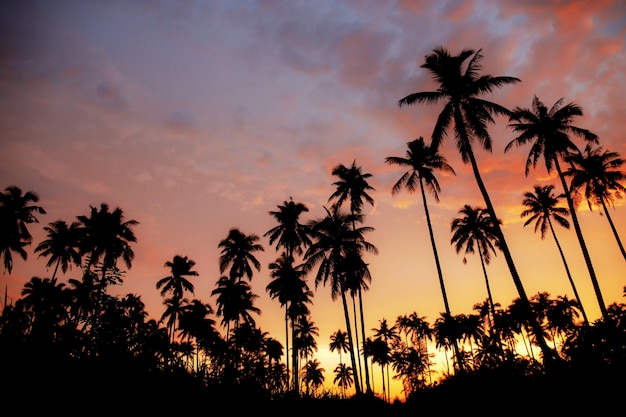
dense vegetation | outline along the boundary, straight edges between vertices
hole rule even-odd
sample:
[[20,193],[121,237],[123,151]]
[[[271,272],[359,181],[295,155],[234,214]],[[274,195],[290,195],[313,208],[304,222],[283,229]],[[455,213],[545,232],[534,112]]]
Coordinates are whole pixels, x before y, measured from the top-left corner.
[[[571,123],[583,110],[574,103],[563,105],[561,99],[549,109],[536,97],[532,109],[508,109],[477,97],[498,87],[519,82],[516,78],[479,75],[481,52],[466,50],[453,57],[443,48],[435,48],[423,65],[440,85],[436,91],[411,94],[399,101],[399,106],[444,101],[444,106],[428,144],[422,137],[408,143],[405,157],[386,157],[386,162],[406,169],[391,192],[418,192],[422,198],[445,310],[433,324],[414,312],[397,318],[393,323],[381,320],[372,337],[366,337],[361,296],[371,279],[364,254],[377,254],[377,248],[365,238],[372,228],[365,225],[364,204],[374,204],[368,177],[357,164],[336,166],[331,173],[337,178],[325,216],[303,223],[299,217],[309,209],[290,199],[269,213],[278,224],[264,235],[280,254],[269,266],[271,281],[265,289],[285,309],[284,343],[257,328],[253,315],[260,312],[248,282],[261,266],[254,254],[264,249],[257,234],[246,235],[234,227],[220,243],[220,276],[211,295],[217,308],[192,296],[195,261],[179,254],[165,263],[171,274],[155,283],[167,307],[160,320],[149,319],[140,295],[109,296],[108,287],[122,283],[125,273],[118,266],[132,267],[136,220],[127,220],[122,210],[103,203],[70,223],[59,219],[44,227],[48,237],[34,247],[34,253],[48,259],[51,277],[32,277],[14,303],[5,302],[0,321],[0,352],[5,401],[22,402],[33,410],[114,411],[123,406],[128,412],[205,410],[225,402],[232,412],[268,410],[305,413],[390,412],[396,415],[435,410],[489,413],[508,407],[533,407],[535,412],[578,410],[581,405],[612,409],[624,388],[623,376],[626,369],[626,304],[605,304],[577,217],[573,197],[580,192],[591,206],[602,206],[625,259],[623,246],[607,209],[624,191],[620,156],[600,147],[598,136]],[[486,126],[496,114],[508,116],[516,136],[506,149],[531,143],[526,173],[544,158],[548,171],[556,170],[563,191],[555,195],[555,186],[536,187],[525,194],[523,215],[542,237],[549,232],[558,247],[575,299],[541,293],[528,298],[518,274],[472,150],[476,143],[490,151],[492,142]],[[452,242],[458,253],[479,255],[483,267],[495,251],[503,252],[519,295],[510,306],[501,306],[492,300],[487,272],[483,269],[488,298],[476,304],[474,314],[451,315],[428,212],[427,193],[438,200],[437,171],[454,172],[438,148],[447,136],[454,137],[463,160],[471,165],[486,206],[465,205],[452,222]],[[45,211],[36,193],[10,184],[0,196],[0,251],[5,271],[11,274],[14,254],[26,260],[33,239],[28,229]],[[325,392],[323,371],[315,358],[317,329],[308,309],[313,296],[305,277],[313,276],[316,285],[330,285],[332,296],[342,301],[345,328],[332,334],[330,348],[341,355],[333,382],[337,389]],[[592,323],[588,320],[552,224],[568,228],[570,215],[603,316]],[[445,351],[450,360],[447,374],[433,380],[431,369],[434,348]],[[389,397],[389,378],[401,379],[407,401],[393,403]],[[59,282],[56,273],[77,267],[82,278]],[[373,371],[382,372],[382,387],[373,388]],[[581,137],[587,145],[581,152],[571,137]],[[564,197],[568,208],[558,205]]]

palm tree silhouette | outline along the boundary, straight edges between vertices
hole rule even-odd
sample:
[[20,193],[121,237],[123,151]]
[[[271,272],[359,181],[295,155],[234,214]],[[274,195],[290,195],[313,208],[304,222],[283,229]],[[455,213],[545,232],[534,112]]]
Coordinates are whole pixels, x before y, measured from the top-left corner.
[[183,298],[184,290],[194,294],[194,285],[185,277],[190,276],[198,276],[198,272],[191,269],[195,266],[195,261],[191,260],[187,256],[175,255],[171,261],[167,261],[164,266],[171,269],[171,275],[160,279],[156,284],[156,288],[161,290],[161,295],[165,297],[168,293],[174,298]]
[[[386,352],[388,354],[379,356],[379,364],[383,367],[385,371],[383,374],[383,394],[387,401],[389,400],[390,390],[390,384],[389,369],[391,346],[400,339],[396,325],[389,326],[386,319],[384,318],[379,321],[379,327],[370,329],[374,332],[374,342],[379,341],[383,343],[386,347],[386,349],[381,347],[381,353]],[[386,381],[386,388],[385,385],[385,379]],[[386,380],[385,377],[385,372],[386,374]]]
[[618,169],[624,164],[624,160],[620,157],[618,153],[607,150],[599,146],[594,148],[587,145],[583,153],[579,153],[568,156],[567,161],[571,163],[571,167],[564,174],[572,177],[571,182],[572,191],[584,187],[584,195],[591,211],[594,204],[600,204],[603,209],[624,259],[626,259],[626,252],[608,210],[608,206],[613,206],[614,198],[621,198],[626,189],[620,182],[626,180],[626,175]]
[[542,186],[534,185],[534,192],[528,192],[524,193],[523,205],[527,208],[521,212],[520,217],[529,217],[524,224],[524,227],[534,222],[534,232],[541,231],[541,239],[544,239],[546,231],[549,228],[559,251],[562,260],[571,286],[584,319],[584,323],[588,324],[589,322],[567,263],[553,226],[551,219],[565,228],[569,230],[569,222],[565,217],[570,213],[566,208],[558,206],[559,200],[562,196],[555,196],[553,192],[555,186],[551,185]]
[[340,387],[342,399],[346,397],[345,393],[346,389],[352,385],[354,380],[353,375],[352,368],[344,363],[339,363],[334,370],[335,376],[333,382]]
[[[364,226],[354,229],[353,225],[361,222],[362,214],[344,214],[335,205],[331,210],[325,207],[326,216],[309,222],[314,242],[307,250],[304,257],[305,261],[304,268],[307,273],[319,264],[315,280],[316,287],[321,283],[325,284],[330,281],[331,287],[331,296],[334,301],[338,296],[341,297],[348,338],[351,345],[350,352],[353,369],[357,369],[352,333],[346,296],[347,287],[346,282],[346,273],[348,266],[354,262],[350,254],[365,251],[376,254],[377,248],[365,240],[364,234],[374,229]],[[358,378],[355,378],[355,387],[357,394],[361,394],[361,389]]]
[[[274,263],[270,265],[272,277],[276,280],[266,288],[273,298],[278,297],[280,302],[285,308],[285,352],[288,356],[289,348],[288,312],[292,303],[305,291],[301,286],[304,273],[294,266],[294,254],[302,255],[304,251],[311,243],[308,226],[300,222],[300,216],[305,212],[310,211],[304,203],[295,203],[291,197],[281,205],[277,206],[278,210],[268,212],[279,224],[268,231],[262,236],[269,237],[270,246],[276,242],[276,249],[284,248],[286,252]],[[298,374],[296,366],[297,358],[297,352],[293,348],[292,355],[292,363],[294,371],[293,377],[297,380]],[[286,363],[287,376],[291,376],[289,370],[289,362],[287,358]],[[297,389],[297,381],[292,385],[295,393]],[[290,282],[293,277],[294,281]]]
[[[310,292],[309,288],[304,278],[306,274],[301,266],[293,266],[293,258],[283,252],[277,260],[269,265],[270,273],[272,280],[266,287],[266,290],[269,294],[271,298],[278,298],[281,305],[285,307],[285,323],[286,355],[288,355],[289,349],[288,325],[290,318],[292,325],[292,341],[295,336],[295,322],[301,314],[290,314],[290,312],[297,312],[296,307],[309,301],[307,296]],[[298,354],[296,349],[293,349],[292,356],[292,368],[294,371],[293,379],[297,379],[297,360]],[[297,382],[294,389],[294,392],[297,388]],[[289,375],[289,367],[287,367],[287,372]],[[308,308],[304,311],[308,314]],[[289,361],[287,358],[286,362],[288,365]]]
[[246,281],[222,275],[216,284],[216,288],[211,292],[211,296],[217,296],[216,301],[217,309],[216,314],[222,318],[222,325],[226,327],[227,338],[230,332],[230,323],[233,321],[235,330],[241,321],[255,325],[255,320],[250,313],[260,313],[260,309],[254,306],[254,300],[259,297],[252,292],[250,286]]
[[252,266],[259,272],[261,267],[260,263],[252,253],[264,250],[263,246],[257,243],[260,237],[255,234],[246,235],[236,228],[231,228],[227,237],[219,242],[218,248],[222,248],[219,263],[220,273],[224,273],[230,265],[229,274],[230,278],[241,280],[244,276],[251,280],[253,275]]
[[[498,239],[498,235],[495,229],[495,223],[489,214],[484,208],[474,207],[467,204],[458,212],[463,216],[453,219],[451,223],[451,229],[452,235],[451,242],[454,246],[457,253],[459,253],[464,249],[465,254],[469,254],[478,253],[480,259],[485,281],[492,318],[495,322],[495,305],[492,295],[485,265],[490,263],[491,253],[496,254],[495,247],[500,247]],[[465,255],[462,262],[467,262]]]
[[52,276],[53,280],[56,277],[59,266],[64,274],[72,265],[81,266],[81,259],[79,249],[79,231],[80,223],[76,221],[68,225],[64,220],[58,220],[51,223],[43,229],[47,232],[47,238],[38,244],[35,249],[35,253],[39,253],[39,257],[44,256],[49,257],[46,267],[50,267],[54,264],[54,270]]
[[509,126],[518,136],[506,145],[505,152],[509,151],[513,146],[520,146],[532,141],[531,149],[526,162],[525,173],[527,177],[531,166],[535,168],[539,159],[543,157],[548,174],[554,166],[561,181],[578,240],[582,251],[603,318],[607,319],[607,311],[602,294],[579,223],[570,189],[567,184],[564,173],[559,165],[559,159],[565,159],[573,153],[581,153],[570,137],[570,133],[580,137],[588,143],[597,143],[598,139],[596,135],[588,130],[572,125],[572,119],[576,116],[583,116],[582,107],[574,103],[563,104],[563,98],[557,100],[549,110],[535,95],[532,104],[532,109],[517,107],[511,112]]
[[30,204],[39,202],[39,197],[36,193],[29,191],[23,193],[19,187],[11,185],[5,188],[4,192],[0,193],[0,254],[3,258],[5,272],[12,273],[13,261],[12,252],[18,254],[23,260],[27,260],[27,253],[24,248],[32,243],[32,236],[29,231],[27,225],[31,223],[38,223],[38,219],[35,214],[46,214],[46,212],[42,207]]
[[[429,190],[437,202],[439,201],[439,195],[440,187],[434,172],[437,170],[447,173],[455,174],[453,169],[435,147],[426,145],[422,136],[406,144],[408,148],[405,157],[386,157],[385,162],[389,164],[393,164],[409,168],[394,185],[392,189],[392,195],[398,194],[404,186],[411,193],[416,192],[418,183],[422,199],[432,248],[434,256],[446,314],[451,314],[450,308],[434,236],[433,230],[427,203],[425,188]],[[453,348],[458,358],[458,347],[455,341]]]
[[90,205],[90,216],[80,215],[76,217],[81,225],[80,255],[88,255],[87,273],[91,272],[91,267],[102,260],[101,278],[100,282],[103,286],[107,270],[115,267],[118,259],[122,258],[128,268],[131,268],[134,254],[131,244],[137,241],[133,228],[140,223],[135,220],[125,220],[123,210],[118,207],[111,211],[108,204],[102,202],[99,208]]
[[[456,146],[460,153],[463,162],[471,164],[472,170],[488,211],[492,218],[498,218],[482,178],[471,144],[477,139],[484,150],[492,151],[492,140],[486,125],[494,122],[493,115],[509,115],[510,111],[501,105],[479,98],[483,94],[488,93],[499,87],[520,82],[518,78],[507,76],[480,75],[482,50],[463,49],[458,55],[451,55],[445,47],[438,46],[427,56],[421,67],[429,71],[439,85],[437,90],[412,93],[398,101],[399,107],[420,103],[432,104],[445,100],[445,105],[436,122],[431,138],[431,145],[437,150],[453,124]],[[530,312],[530,306],[527,295],[514,263],[513,259],[499,224],[496,223],[495,231],[516,288],[522,301]],[[542,336],[538,337],[545,358],[551,358],[553,354]],[[541,329],[538,323],[532,324],[538,335],[541,335]],[[469,59],[467,66],[463,64]]]
[[[365,201],[374,206],[374,200],[367,192],[376,190],[368,184],[368,179],[372,177],[372,174],[362,172],[362,167],[356,165],[356,160],[354,160],[349,168],[341,164],[334,167],[331,173],[339,179],[332,184],[337,188],[329,198],[328,202],[334,201],[334,206],[337,208],[341,207],[345,202],[349,202],[350,210],[350,214],[362,214],[362,209]],[[358,298],[362,339],[364,344],[365,338],[365,323],[363,311],[362,294],[362,290],[368,289],[367,284],[372,279],[367,268],[361,269],[362,274],[350,273],[351,281],[347,284],[351,291],[351,296],[353,304],[353,309],[355,309],[355,296]],[[367,362],[367,356],[364,354],[365,370],[365,383],[367,393],[371,392],[368,367]],[[360,352],[356,310],[354,313],[356,350],[358,354],[359,350]],[[361,365],[360,356],[358,356],[358,365],[359,377],[361,378]],[[352,217],[352,227],[356,230],[356,218]],[[357,386],[362,387],[362,379],[359,380]],[[358,269],[353,269],[353,272],[358,271]]]

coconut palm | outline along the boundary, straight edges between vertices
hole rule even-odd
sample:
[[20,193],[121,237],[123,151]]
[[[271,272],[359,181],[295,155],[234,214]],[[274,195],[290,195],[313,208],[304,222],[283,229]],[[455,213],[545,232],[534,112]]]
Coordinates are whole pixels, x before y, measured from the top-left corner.
[[[288,325],[290,318],[292,323],[292,333],[295,332],[294,322],[300,315],[289,315],[292,306],[296,307],[300,301],[307,302],[304,295],[310,292],[309,288],[304,278],[306,274],[301,266],[293,266],[293,258],[288,256],[284,251],[277,260],[269,265],[271,281],[266,287],[266,290],[272,299],[277,298],[281,305],[285,307],[285,326],[286,352],[288,355],[289,349],[289,336]],[[292,356],[292,369],[296,370],[297,354],[294,348]],[[289,366],[286,370],[289,376]],[[288,365],[289,361],[287,358],[286,362]]]
[[261,267],[260,263],[252,253],[264,250],[263,246],[257,243],[260,237],[255,234],[246,235],[236,228],[231,228],[227,237],[219,242],[218,248],[222,248],[219,263],[220,273],[224,273],[230,265],[229,276],[240,281],[244,276],[251,280],[253,275],[252,266],[259,272]]
[[534,185],[534,192],[528,192],[524,193],[523,205],[527,208],[521,212],[520,217],[529,217],[524,224],[524,227],[534,222],[534,229],[535,233],[539,230],[541,234],[541,239],[544,239],[547,230],[550,230],[556,244],[565,268],[567,276],[575,296],[584,319],[585,324],[589,323],[576,287],[552,223],[552,219],[558,224],[567,229],[570,227],[569,222],[564,216],[570,215],[568,209],[563,207],[558,206],[559,200],[563,195],[556,196],[553,192],[555,186],[551,185],[542,186]]
[[0,193],[0,254],[3,258],[5,272],[12,273],[13,263],[12,252],[18,254],[23,260],[27,260],[27,253],[24,248],[32,243],[32,236],[29,231],[27,225],[33,223],[38,223],[38,219],[35,214],[46,214],[46,212],[42,207],[32,204],[39,202],[39,197],[36,193],[29,191],[22,193],[21,189],[13,185],[5,188],[4,192]]
[[[389,365],[390,361],[389,353],[391,352],[391,346],[401,339],[398,333],[398,328],[394,325],[390,326],[385,318],[379,321],[379,327],[370,329],[374,332],[374,341],[379,340],[383,342],[387,347],[387,361],[379,362],[380,366],[384,366],[386,373],[386,389],[383,385],[384,390],[387,394],[387,401],[390,393]],[[383,384],[385,384],[385,379],[383,376]]]
[[352,386],[353,382],[353,375],[352,368],[344,363],[339,363],[334,370],[335,375],[333,383],[339,386],[341,390],[341,394],[342,398],[345,398],[345,393],[348,388]]
[[44,256],[49,257],[46,267],[50,267],[54,264],[54,270],[51,279],[55,278],[59,267],[61,267],[62,272],[66,273],[68,269],[74,265],[81,266],[81,258],[79,250],[79,232],[80,222],[72,222],[69,226],[64,220],[58,220],[51,223],[43,229],[47,232],[47,238],[38,244],[35,249],[35,253],[39,253],[39,257]]
[[[339,179],[332,184],[337,188],[329,198],[329,202],[334,201],[334,205],[337,209],[341,206],[348,201],[351,214],[362,214],[362,209],[365,202],[374,205],[374,200],[367,192],[376,190],[368,183],[368,179],[372,177],[372,174],[362,172],[362,167],[356,165],[356,160],[354,160],[349,168],[342,164],[336,165],[330,172]],[[350,274],[350,281],[346,284],[350,290],[354,310],[355,308],[355,297],[358,298],[362,340],[365,341],[365,324],[363,310],[362,291],[368,289],[367,284],[371,281],[371,277],[367,268],[352,268],[354,273]],[[365,370],[365,376],[366,392],[371,391],[367,361],[367,356],[364,354]],[[355,339],[357,352],[360,352],[356,311],[354,312],[355,324]],[[356,218],[352,217],[352,228],[356,230]],[[361,375],[361,362],[359,355],[358,365],[359,375]],[[358,271],[364,272],[363,274],[355,273]],[[362,386],[362,379],[360,383]]]
[[309,388],[312,388],[313,392],[317,391],[317,389],[323,385],[325,379],[324,375],[325,369],[320,367],[320,363],[317,359],[313,359],[306,362],[302,374],[302,378],[306,385],[307,395],[309,392]]
[[613,206],[614,199],[619,198],[626,192],[626,188],[620,182],[626,181],[626,175],[618,169],[624,164],[624,160],[615,152],[604,149],[600,146],[594,147],[587,145],[583,153],[570,154],[567,159],[571,164],[571,168],[565,172],[565,176],[571,176],[571,186],[573,191],[584,187],[584,195],[590,210],[597,204],[601,205],[609,223],[622,255],[626,260],[626,252],[608,210],[608,206]]
[[518,136],[509,142],[505,148],[505,152],[509,151],[514,146],[521,146],[529,143],[533,143],[526,162],[525,174],[527,177],[532,165],[533,169],[539,160],[543,157],[548,174],[555,169],[561,182],[577,237],[581,248],[603,318],[608,318],[606,307],[594,268],[579,223],[570,189],[566,181],[564,173],[558,160],[567,158],[572,154],[580,153],[579,149],[571,139],[569,135],[574,135],[583,139],[588,143],[597,143],[598,139],[596,135],[588,130],[572,125],[574,117],[583,115],[582,107],[572,102],[563,105],[563,98],[557,100],[550,109],[536,96],[534,96],[531,109],[516,107],[510,115],[510,122],[509,126]]
[[[431,146],[437,149],[445,137],[452,136],[456,137],[456,146],[464,163],[470,163],[474,176],[491,218],[498,218],[483,180],[471,145],[477,140],[482,148],[492,151],[492,140],[487,128],[488,123],[494,123],[494,115],[509,115],[510,111],[501,105],[485,100],[481,96],[503,86],[520,82],[518,78],[507,76],[480,75],[482,50],[463,49],[458,55],[451,55],[446,48],[439,46],[427,55],[421,67],[429,71],[438,85],[438,90],[412,93],[398,101],[398,106],[418,104],[434,104],[444,100],[444,107],[439,115],[431,137]],[[530,305],[526,292],[503,234],[500,225],[496,222],[495,229],[505,259],[518,293],[526,308],[530,311]],[[555,356],[541,335],[541,327],[538,322],[532,324],[539,337],[539,342],[545,357],[550,358]],[[454,125],[452,135],[447,134]]]
[[[486,209],[479,207],[473,207],[467,204],[458,212],[463,216],[453,219],[451,223],[451,229],[452,235],[451,242],[454,246],[457,254],[464,250],[464,254],[471,254],[478,253],[480,259],[485,281],[492,318],[495,321],[495,305],[491,291],[488,277],[486,267],[490,262],[491,258],[491,253],[496,254],[496,247],[500,247],[497,233],[495,230],[495,223]],[[467,263],[465,255],[462,262]]]
[[102,203],[99,208],[90,205],[90,216],[80,215],[76,217],[81,225],[80,254],[88,256],[87,272],[91,271],[91,267],[102,261],[101,276],[101,283],[104,284],[107,271],[115,267],[118,259],[122,258],[128,268],[131,268],[134,254],[131,244],[137,242],[133,227],[139,224],[136,220],[125,220],[123,210],[118,207],[111,211],[108,204]]
[[260,309],[254,306],[254,300],[259,297],[252,292],[249,284],[245,281],[239,279],[226,276],[221,276],[216,284],[216,288],[211,292],[211,296],[217,296],[216,301],[217,308],[216,315],[223,318],[221,324],[226,327],[227,338],[230,331],[230,323],[233,321],[235,330],[241,321],[255,325],[255,321],[251,314],[252,313],[260,314]]
[[330,341],[329,348],[330,352],[338,351],[340,356],[340,364],[343,364],[342,353],[347,353],[350,347],[348,341],[347,336],[347,332],[345,332],[340,329],[336,330],[330,337],[331,343]]
[[171,261],[167,261],[164,266],[170,269],[171,275],[160,279],[156,284],[156,288],[161,290],[160,295],[165,296],[169,293],[172,298],[182,299],[184,295],[184,291],[188,291],[193,294],[194,292],[194,285],[185,277],[190,276],[198,276],[198,272],[191,269],[195,266],[195,261],[191,260],[187,256],[175,255]]
[[311,243],[308,231],[307,225],[300,222],[300,217],[302,213],[310,211],[304,203],[295,203],[291,197],[289,201],[285,201],[282,205],[277,206],[279,210],[269,211],[269,214],[276,219],[278,225],[267,231],[263,236],[269,238],[270,246],[276,242],[276,250],[284,248],[288,257],[292,257],[296,254],[301,255],[304,249]]
[[[435,147],[426,145],[422,136],[406,144],[408,148],[405,157],[387,157],[384,162],[410,169],[402,175],[392,188],[392,195],[397,195],[404,187],[411,193],[416,192],[418,184],[422,199],[432,248],[436,266],[446,314],[451,313],[435,240],[426,197],[426,188],[431,193],[438,203],[440,187],[435,174],[436,170],[446,173],[455,174],[453,169]],[[453,348],[458,357],[458,346],[454,342]]]
[[[373,230],[373,228],[363,226],[353,230],[353,225],[361,222],[362,214],[347,214],[342,212],[335,206],[330,210],[324,206],[327,216],[309,221],[313,238],[313,243],[307,250],[304,257],[305,261],[304,267],[307,272],[318,266],[315,282],[316,287],[321,283],[325,284],[330,282],[332,300],[341,297],[348,336],[351,346],[350,352],[353,369],[357,369],[355,355],[354,342],[347,303],[346,293],[349,289],[346,284],[346,278],[347,264],[353,264],[354,260],[352,253],[360,253],[364,251],[372,253],[377,253],[376,247],[365,240],[364,234]],[[357,394],[361,394],[361,386],[358,378],[355,378],[355,387]]]

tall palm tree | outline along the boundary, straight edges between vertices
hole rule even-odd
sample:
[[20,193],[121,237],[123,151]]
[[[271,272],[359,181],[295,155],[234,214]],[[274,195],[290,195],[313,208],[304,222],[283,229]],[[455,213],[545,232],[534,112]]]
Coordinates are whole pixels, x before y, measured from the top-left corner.
[[608,319],[606,307],[594,268],[579,223],[570,189],[566,181],[564,173],[560,166],[559,160],[564,159],[573,153],[581,153],[574,142],[570,139],[570,135],[574,135],[583,139],[588,143],[597,143],[598,139],[596,135],[588,130],[572,125],[573,117],[583,115],[582,107],[572,102],[563,106],[563,98],[557,100],[550,109],[534,95],[531,109],[516,107],[510,115],[510,122],[509,126],[518,136],[509,142],[505,148],[505,152],[509,151],[513,146],[521,146],[530,142],[532,145],[526,163],[525,173],[527,177],[531,166],[535,167],[540,158],[543,158],[548,174],[555,168],[561,182],[568,205],[576,233],[586,264],[603,318]]
[[[368,179],[372,177],[372,174],[363,172],[361,167],[356,164],[356,160],[353,160],[351,166],[347,167],[342,164],[337,165],[332,169],[331,174],[339,179],[332,184],[337,188],[329,197],[328,202],[334,201],[334,206],[337,208],[341,207],[345,202],[349,202],[350,214],[362,214],[363,205],[366,202],[373,206],[375,201],[367,192],[376,190],[368,183]],[[351,290],[352,303],[354,308],[355,296],[358,298],[361,330],[362,341],[365,342],[365,323],[363,311],[362,291],[368,289],[366,280],[370,282],[371,278],[368,269],[360,269],[364,274],[350,273],[351,279],[348,285]],[[367,362],[367,356],[364,354],[365,370],[365,383],[367,393],[371,392],[368,367]],[[355,323],[355,337],[357,354],[360,351],[359,342],[356,311],[354,315]],[[356,217],[352,217],[352,224],[353,230],[356,230]],[[360,356],[358,356],[358,363],[359,377],[361,374],[361,365]],[[359,271],[359,269],[353,269],[353,272]]]
[[[418,138],[407,143],[408,148],[405,157],[388,157],[384,160],[387,163],[410,169],[402,175],[392,188],[392,195],[397,195],[404,187],[411,193],[416,192],[418,184],[422,199],[432,248],[434,256],[446,314],[451,313],[435,240],[426,197],[426,187],[438,203],[440,187],[435,174],[436,170],[446,173],[455,174],[453,169],[435,147],[426,145],[422,136]],[[458,346],[454,342],[453,348],[458,358]]]
[[587,145],[583,153],[572,154],[567,159],[571,164],[571,168],[566,171],[564,175],[572,177],[571,182],[572,191],[584,187],[584,195],[590,210],[598,203],[602,206],[623,257],[626,259],[626,252],[608,210],[608,206],[613,206],[614,198],[621,198],[626,191],[626,187],[620,183],[626,180],[626,175],[618,169],[624,164],[624,160],[615,152],[604,149],[600,146],[594,148]]
[[222,248],[219,263],[220,273],[224,273],[230,265],[229,277],[240,280],[245,276],[251,281],[253,275],[252,266],[259,272],[262,265],[252,253],[259,251],[264,251],[263,245],[256,243],[260,238],[255,234],[246,235],[236,228],[231,228],[227,237],[219,242],[218,248]]
[[[483,272],[493,321],[495,319],[495,305],[491,291],[485,265],[488,265],[491,259],[491,253],[497,254],[495,248],[500,246],[495,228],[495,223],[490,215],[484,208],[474,207],[467,204],[458,212],[463,216],[453,219],[451,223],[451,229],[452,235],[451,242],[454,246],[457,253],[459,253],[464,249],[464,254],[469,254],[478,253],[480,259]],[[466,263],[465,255],[462,262]]]
[[51,223],[43,229],[47,232],[47,238],[38,244],[35,249],[35,253],[39,252],[39,257],[44,256],[49,257],[46,267],[50,267],[54,264],[54,270],[51,279],[55,278],[59,267],[61,267],[62,272],[66,273],[68,269],[74,265],[81,266],[81,259],[79,249],[79,232],[80,222],[72,222],[69,226],[64,220],[58,220]]
[[391,351],[391,346],[400,339],[397,327],[394,325],[390,326],[385,318],[379,321],[379,327],[370,329],[374,332],[374,342],[381,341],[387,348],[385,349],[381,347],[382,352],[387,351],[386,359],[378,363],[385,369],[387,378],[386,379],[386,388],[385,385],[385,374],[383,374],[383,392],[386,392],[386,398],[389,400],[390,391],[389,368],[390,359],[389,354]]
[[[276,250],[284,248],[286,252],[275,262],[270,265],[271,273],[274,280],[267,288],[273,298],[278,296],[280,302],[285,308],[285,352],[288,356],[289,348],[288,312],[292,303],[296,298],[301,296],[301,278],[305,275],[294,266],[294,254],[302,255],[305,248],[311,244],[308,226],[300,222],[300,216],[304,213],[310,211],[304,203],[295,203],[291,196],[289,200],[278,206],[278,210],[268,212],[279,224],[268,231],[262,236],[269,237],[270,246],[276,243]],[[292,353],[293,366],[297,361],[297,353],[294,349]],[[286,360],[286,369],[288,377],[290,377],[289,366],[289,360]],[[293,377],[297,379],[298,375],[297,369],[293,367],[295,371]],[[294,390],[298,387],[294,383]],[[293,278],[294,282],[289,282]],[[275,288],[270,289],[270,285]]]
[[528,192],[524,193],[523,205],[527,208],[522,211],[520,217],[529,217],[524,224],[524,227],[534,222],[534,229],[535,233],[539,230],[541,234],[541,239],[544,239],[547,230],[550,230],[556,244],[565,268],[567,276],[582,313],[585,324],[589,323],[576,287],[552,223],[552,218],[558,224],[567,229],[570,227],[569,222],[565,217],[570,213],[567,208],[557,206],[562,195],[556,197],[553,192],[555,186],[551,185],[542,186],[534,185],[534,192]]
[[[299,302],[306,302],[309,300],[304,296],[310,292],[309,288],[304,278],[306,274],[301,266],[294,266],[293,262],[293,258],[288,256],[284,251],[277,260],[269,265],[271,281],[266,287],[266,290],[272,299],[277,298],[281,305],[285,307],[285,323],[286,355],[288,355],[289,349],[289,336],[288,325],[291,318],[292,326],[292,333],[296,331],[294,324],[299,315],[289,315],[292,306],[296,307]],[[296,370],[297,354],[296,349],[292,353],[292,369]],[[287,373],[289,377],[289,366],[287,365]],[[297,377],[297,372],[295,372],[293,377]],[[289,364],[288,357],[285,362]]]
[[[349,289],[346,284],[346,273],[348,269],[346,264],[354,262],[351,253],[358,253],[365,251],[376,254],[378,249],[365,239],[363,235],[374,228],[363,226],[353,230],[353,224],[361,222],[362,214],[347,214],[342,212],[335,206],[330,210],[324,206],[326,216],[309,222],[313,238],[313,243],[307,250],[304,257],[305,261],[304,267],[307,272],[318,266],[315,282],[316,287],[321,283],[325,284],[330,282],[332,300],[341,297],[348,336],[351,346],[350,352],[353,369],[357,369],[352,329],[349,316],[346,293]],[[358,395],[362,393],[359,378],[355,378],[355,388]]]
[[39,197],[36,193],[29,191],[23,193],[19,187],[12,185],[5,188],[4,192],[0,193],[0,254],[3,258],[5,272],[12,273],[13,263],[12,252],[18,254],[23,260],[27,260],[27,253],[24,248],[32,243],[32,236],[28,230],[27,224],[38,223],[38,219],[35,214],[46,214],[46,212],[42,207],[32,204],[39,202]]
[[[427,103],[432,104],[444,101],[444,107],[439,115],[431,137],[431,146],[438,147],[453,126],[453,135],[456,139],[456,146],[460,153],[464,163],[470,163],[478,186],[491,218],[498,218],[483,180],[471,145],[478,140],[481,147],[488,151],[492,151],[492,140],[487,128],[488,124],[494,122],[493,115],[509,116],[510,111],[501,105],[485,100],[481,96],[503,86],[520,82],[518,78],[507,76],[480,75],[482,50],[463,49],[458,55],[451,55],[446,48],[439,46],[427,55],[421,67],[429,71],[438,85],[438,90],[412,93],[398,101],[398,106]],[[499,224],[496,224],[496,230],[506,262],[519,295],[526,308],[530,311],[530,305],[526,292]],[[543,331],[538,323],[534,323],[533,327],[539,336],[541,347],[545,357],[553,357],[553,353],[541,335]]]
[[187,256],[175,255],[171,261],[167,261],[164,266],[170,269],[171,273],[169,276],[160,279],[156,284],[156,288],[161,290],[161,295],[165,297],[168,293],[174,298],[182,299],[184,295],[184,291],[188,291],[193,294],[194,292],[194,284],[185,277],[191,276],[198,276],[198,272],[193,270],[196,261],[190,260]]

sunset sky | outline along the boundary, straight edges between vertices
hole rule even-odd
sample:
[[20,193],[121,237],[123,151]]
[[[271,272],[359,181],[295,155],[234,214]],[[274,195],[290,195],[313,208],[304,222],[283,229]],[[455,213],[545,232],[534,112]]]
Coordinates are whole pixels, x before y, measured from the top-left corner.
[[[0,275],[0,287],[15,301],[31,276],[48,277],[53,273],[32,250],[46,236],[42,226],[57,220],[71,221],[103,203],[123,209],[127,220],[137,220],[135,258],[123,285],[110,288],[111,295],[140,294],[151,317],[159,319],[165,308],[155,282],[170,273],[163,263],[180,254],[196,261],[195,298],[216,307],[211,293],[219,276],[219,243],[233,226],[248,234],[258,234],[266,251],[257,255],[263,269],[252,276],[251,289],[259,295],[257,325],[284,344],[283,310],[264,290],[270,280],[268,267],[279,255],[263,234],[277,224],[268,213],[291,197],[309,208],[302,221],[322,217],[336,177],[331,176],[333,166],[355,162],[369,174],[375,206],[364,205],[365,225],[376,229],[366,237],[380,252],[367,257],[373,278],[364,300],[367,330],[378,326],[382,318],[393,324],[398,316],[415,312],[433,324],[444,309],[421,197],[404,191],[392,197],[391,188],[405,170],[384,163],[387,156],[405,156],[408,142],[421,136],[429,140],[440,105],[397,107],[398,100],[411,93],[436,88],[421,65],[425,56],[440,44],[456,54],[465,48],[484,51],[483,74],[516,76],[522,82],[504,87],[485,98],[508,107],[531,107],[534,94],[549,107],[559,99],[581,105],[585,113],[573,123],[597,134],[602,147],[626,156],[624,120],[626,105],[626,3],[618,0],[572,1],[374,1],[64,1],[1,1],[0,7],[0,189],[13,185],[38,194],[47,213],[28,228],[35,237],[26,262],[16,256],[13,273]],[[505,154],[504,147],[515,137],[503,117],[489,128],[494,141],[491,153],[475,147],[474,152],[528,296],[541,292],[574,298],[554,240],[549,235],[543,240],[521,217],[523,194],[537,184],[563,189],[554,174],[548,174],[542,161],[526,178],[524,166],[530,147],[514,148]],[[479,257],[458,255],[450,244],[450,224],[464,204],[485,206],[470,168],[462,163],[451,135],[441,149],[457,176],[437,174],[441,187],[439,203],[427,196],[452,314],[473,313],[473,305],[487,298]],[[626,266],[605,216],[581,203],[579,211],[581,225],[606,304],[623,301]],[[345,327],[340,300],[332,302],[329,288],[319,286],[314,295],[311,320],[319,327],[318,356],[330,385],[340,355],[328,352],[330,334]],[[601,315],[574,230],[556,230],[590,321]],[[501,253],[487,267],[494,300],[506,308],[518,295]],[[626,241],[626,206],[618,200],[610,213],[622,240]],[[80,277],[76,267],[58,280]]]

